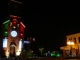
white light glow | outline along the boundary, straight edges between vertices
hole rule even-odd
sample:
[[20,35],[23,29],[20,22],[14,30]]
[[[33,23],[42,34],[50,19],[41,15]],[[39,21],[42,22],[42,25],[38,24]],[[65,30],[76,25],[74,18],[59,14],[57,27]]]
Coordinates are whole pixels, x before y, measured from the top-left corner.
[[17,53],[16,51],[16,55],[19,56],[20,54],[19,50]]
[[13,28],[16,28],[14,25]]
[[9,39],[5,38],[3,40],[3,48],[6,48],[7,46],[7,40]]
[[67,42],[68,45],[74,45],[74,42],[68,41],[70,42]]
[[19,43],[19,48],[22,48],[22,40],[20,40]]
[[24,43],[29,44],[31,42],[29,41],[24,41]]
[[17,32],[15,31],[11,31],[11,35],[12,37],[16,37],[17,36]]

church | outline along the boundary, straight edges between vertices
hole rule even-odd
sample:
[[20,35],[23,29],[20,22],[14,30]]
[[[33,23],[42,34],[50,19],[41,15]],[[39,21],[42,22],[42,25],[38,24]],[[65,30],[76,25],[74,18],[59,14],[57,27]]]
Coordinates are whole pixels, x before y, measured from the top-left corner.
[[13,57],[21,55],[23,49],[24,39],[25,26],[21,21],[21,15],[20,17],[21,12],[20,14],[21,10],[20,12],[22,3],[17,1],[11,0],[8,5],[9,7],[9,12],[8,10],[9,13],[6,20],[3,22],[3,26],[2,30],[3,28],[2,33],[2,40],[3,44],[2,42],[2,47],[7,58],[9,57]]

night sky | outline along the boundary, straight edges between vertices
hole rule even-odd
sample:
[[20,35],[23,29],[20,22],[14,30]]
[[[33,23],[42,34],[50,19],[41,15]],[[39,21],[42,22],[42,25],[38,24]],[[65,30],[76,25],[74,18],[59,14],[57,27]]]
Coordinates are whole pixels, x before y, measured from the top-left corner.
[[[66,35],[75,33],[80,32],[80,21],[79,23],[80,17],[80,2],[79,0],[75,0],[71,1],[72,0],[67,0],[61,1],[63,0],[58,1],[42,0],[33,0],[35,1],[29,0],[20,1],[24,4],[22,4],[22,10],[21,14],[22,20],[21,20],[25,25],[26,27],[25,32],[25,39],[27,39],[26,37],[35,37],[36,39],[37,44],[43,46],[47,46],[49,48],[53,48],[55,51],[55,49],[58,50],[60,46],[66,45]],[[6,19],[8,14],[7,10],[8,12],[8,4],[10,0],[8,0],[4,2],[4,0],[1,0],[0,5],[0,22],[1,20],[0,24],[2,24],[2,22],[6,21]]]

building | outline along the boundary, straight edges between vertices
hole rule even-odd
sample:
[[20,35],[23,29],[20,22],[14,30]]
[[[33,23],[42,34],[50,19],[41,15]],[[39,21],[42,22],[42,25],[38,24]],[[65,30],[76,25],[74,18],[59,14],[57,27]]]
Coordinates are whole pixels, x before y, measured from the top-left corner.
[[6,21],[4,22],[3,23],[3,27],[2,36],[2,40],[3,44],[2,42],[2,47],[5,53],[6,57],[13,57],[18,56],[22,53],[24,41],[24,35],[25,25],[21,22],[21,18],[20,14],[21,6],[22,3],[17,1],[11,0],[9,4],[8,3],[9,9],[9,13]]
[[75,33],[77,34],[73,34],[66,36],[67,41],[66,42],[67,46],[60,47],[60,48],[63,52],[63,56],[66,57],[67,55],[71,55],[67,53],[71,50],[72,51],[72,55],[76,55],[73,57],[79,57],[80,55],[80,33]]

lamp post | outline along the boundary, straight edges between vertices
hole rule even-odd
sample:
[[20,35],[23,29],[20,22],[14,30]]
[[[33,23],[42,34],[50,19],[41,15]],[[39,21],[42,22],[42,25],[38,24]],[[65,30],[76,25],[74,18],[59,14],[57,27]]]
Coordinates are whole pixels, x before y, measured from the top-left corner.
[[68,41],[67,44],[68,45],[70,46],[70,55],[73,55],[71,54],[72,52],[72,45],[74,45],[74,42],[70,41]]

